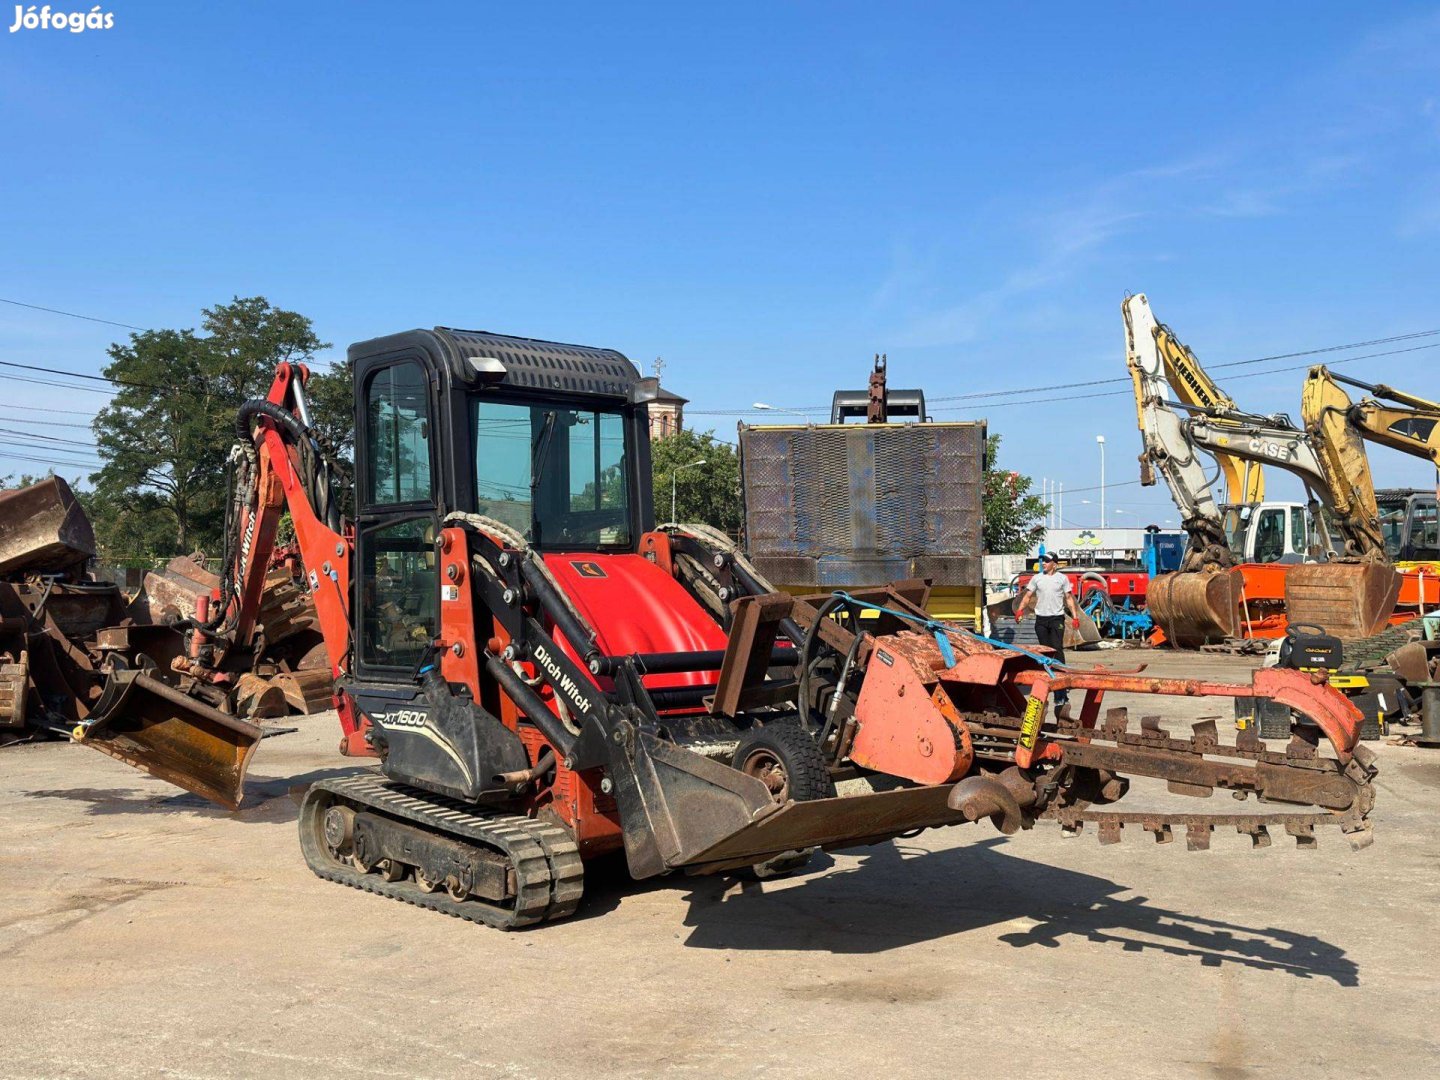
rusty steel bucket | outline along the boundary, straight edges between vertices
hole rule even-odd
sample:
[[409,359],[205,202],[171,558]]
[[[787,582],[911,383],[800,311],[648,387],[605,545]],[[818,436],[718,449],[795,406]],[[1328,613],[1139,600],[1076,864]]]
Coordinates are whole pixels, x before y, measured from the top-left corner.
[[112,674],[88,720],[74,729],[74,740],[230,809],[237,809],[242,799],[244,777],[250,760],[263,735],[260,727],[226,714],[141,671],[122,670]]
[[53,569],[71,564],[96,555],[96,542],[90,522],[67,483],[57,476],[25,488],[0,494],[0,573],[12,573],[30,568]]
[[1395,608],[1401,585],[1400,574],[1391,566],[1377,563],[1332,562],[1290,566],[1285,579],[1285,601],[1287,618],[1290,623],[1314,625],[1343,640],[1362,639],[1378,633],[1387,623]]
[[1157,576],[1148,584],[1147,607],[1155,623],[1164,633],[1168,641],[1176,647],[1191,648],[1237,636],[1240,632],[1239,613],[1242,596],[1242,574],[1237,568],[1227,570],[1170,573]]

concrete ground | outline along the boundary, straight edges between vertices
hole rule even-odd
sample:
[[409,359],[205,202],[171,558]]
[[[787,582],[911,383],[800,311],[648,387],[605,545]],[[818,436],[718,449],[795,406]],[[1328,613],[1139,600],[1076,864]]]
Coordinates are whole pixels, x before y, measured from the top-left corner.
[[[247,809],[228,814],[81,747],[57,743],[0,749],[0,1077],[263,1076],[506,1077],[682,1075],[871,1075],[1201,1077],[1413,1077],[1437,1075],[1435,910],[1440,894],[1440,753],[1381,744],[1374,847],[1354,854],[1333,829],[1316,852],[1296,851],[1282,835],[1267,852],[1218,831],[1208,854],[1133,836],[1110,848],[1042,826],[1007,840],[985,826],[959,827],[823,859],[803,877],[762,885],[684,878],[636,886],[618,866],[592,866],[580,915],[568,922],[506,935],[318,880],[305,867],[295,839],[296,796],[308,781],[355,767],[334,753],[337,728],[320,716],[262,745],[252,769]],[[1149,659],[1153,673],[1245,677],[1250,659],[1106,653],[1098,660],[1116,666]],[[1194,703],[1169,715],[1192,720],[1217,709]]]

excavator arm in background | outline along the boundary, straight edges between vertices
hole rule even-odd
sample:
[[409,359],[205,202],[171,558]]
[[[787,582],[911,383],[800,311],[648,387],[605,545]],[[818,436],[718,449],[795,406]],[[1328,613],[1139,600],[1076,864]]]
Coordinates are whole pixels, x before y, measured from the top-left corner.
[[1239,631],[1238,615],[1243,587],[1226,537],[1222,513],[1212,491],[1217,477],[1207,473],[1204,458],[1186,432],[1184,420],[1169,403],[1173,393],[1156,341],[1157,325],[1144,294],[1128,297],[1121,306],[1126,328],[1126,355],[1136,403],[1137,421],[1142,437],[1141,484],[1154,485],[1157,471],[1167,484],[1189,541],[1180,571],[1157,576],[1149,585],[1148,608],[1168,639],[1178,645],[1195,646],[1237,635]]
[[[1384,545],[1372,491],[1356,485],[1318,452],[1310,435],[1281,416],[1261,416],[1244,412],[1192,369],[1188,389],[1193,398],[1203,393],[1221,403],[1207,406],[1176,401],[1159,342],[1165,339],[1173,352],[1178,344],[1172,332],[1156,323],[1144,295],[1135,295],[1122,304],[1127,330],[1127,362],[1135,388],[1138,418],[1145,443],[1141,480],[1146,483],[1149,463],[1197,461],[1202,451],[1234,465],[1277,466],[1299,477],[1314,503],[1317,497],[1346,542],[1345,561],[1298,565],[1286,572],[1286,612],[1291,622],[1321,625],[1345,639],[1375,634],[1389,617],[1399,591],[1399,578],[1385,562]],[[1151,589],[1150,607],[1157,623],[1176,644],[1192,645],[1235,633],[1239,629],[1222,596],[1204,579],[1188,579],[1183,572],[1204,568],[1187,563],[1179,574]],[[1183,516],[1197,504],[1187,487],[1171,482],[1171,492]],[[1183,418],[1177,409],[1195,414]]]
[[[1428,461],[1440,468],[1440,404],[1381,384],[1371,384],[1333,373],[1322,364],[1310,369],[1305,388],[1304,412],[1307,429],[1314,425],[1336,433],[1343,427],[1345,439],[1336,438],[1337,443],[1348,447],[1348,459],[1369,474],[1364,447],[1358,440],[1364,439]],[[1365,391],[1369,395],[1354,403],[1341,384]]]
[[[1240,412],[1234,400],[1210,378],[1191,349],[1180,341],[1167,325],[1154,322],[1153,315],[1146,314],[1152,324],[1155,349],[1169,384],[1179,402],[1194,409],[1204,410],[1214,415]],[[1216,453],[1216,457],[1226,484],[1226,504],[1253,504],[1263,501],[1265,489],[1263,465],[1254,461],[1242,459],[1228,453]],[[1145,297],[1132,298],[1144,305]],[[1222,419],[1217,419],[1217,423],[1227,423]]]
[[1138,425],[1142,436],[1141,483],[1146,486],[1154,485],[1156,472],[1166,481],[1190,541],[1182,570],[1223,569],[1234,563],[1224,533],[1222,512],[1213,492],[1216,477],[1208,473],[1205,460],[1183,430],[1184,420],[1169,404],[1174,392],[1155,344],[1156,324],[1143,294],[1127,298],[1122,305],[1127,337],[1127,363],[1134,390]]

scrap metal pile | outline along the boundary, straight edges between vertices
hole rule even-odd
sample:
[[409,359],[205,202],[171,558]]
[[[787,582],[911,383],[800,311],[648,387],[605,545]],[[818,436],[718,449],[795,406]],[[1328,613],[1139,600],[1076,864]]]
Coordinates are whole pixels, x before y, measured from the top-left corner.
[[257,719],[324,710],[331,706],[331,679],[312,604],[292,576],[296,561],[279,554],[267,579],[260,619],[262,627],[246,670],[230,681],[201,680],[190,674],[183,631],[220,583],[195,557],[178,557],[162,570],[146,574],[139,594],[128,598],[114,582],[95,580],[87,570],[97,550],[92,526],[65,480],[53,477],[29,487],[0,494],[0,745],[52,736],[66,737],[133,692],[137,679],[154,693],[182,693],[224,714]]

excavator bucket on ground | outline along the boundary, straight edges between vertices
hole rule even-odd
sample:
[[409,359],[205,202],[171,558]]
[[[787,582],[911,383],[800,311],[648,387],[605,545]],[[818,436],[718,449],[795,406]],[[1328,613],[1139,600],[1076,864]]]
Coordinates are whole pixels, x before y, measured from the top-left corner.
[[73,731],[76,741],[233,810],[241,803],[245,772],[263,733],[257,726],[219,711],[142,671],[122,670],[112,674],[88,719]]
[[1242,574],[1238,568],[1208,572],[1178,572],[1157,576],[1149,585],[1147,606],[1156,624],[1175,647],[1192,648],[1238,635],[1240,606],[1242,599]]
[[1317,626],[1343,640],[1363,639],[1378,633],[1387,623],[1399,596],[1401,581],[1399,573],[1390,565],[1354,561],[1294,565],[1286,572],[1285,587],[1286,614],[1290,623]]

